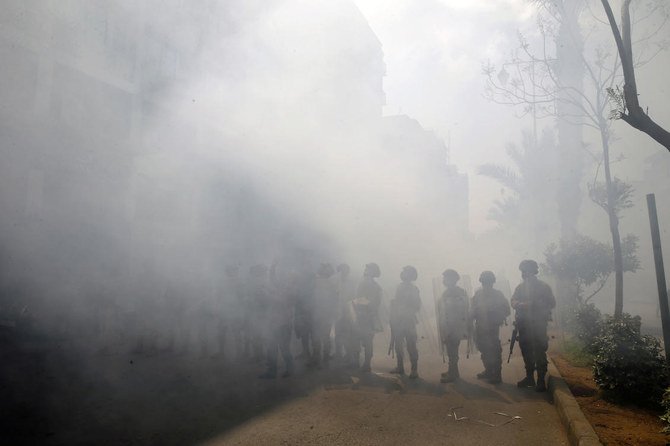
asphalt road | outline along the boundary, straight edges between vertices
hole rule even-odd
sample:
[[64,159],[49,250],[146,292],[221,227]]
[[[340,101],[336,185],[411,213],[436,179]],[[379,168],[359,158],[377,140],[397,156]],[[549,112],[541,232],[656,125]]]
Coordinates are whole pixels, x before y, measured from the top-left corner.
[[[373,360],[373,374],[352,373],[347,380],[334,383],[328,379],[334,372],[327,370],[313,372],[321,375],[323,383],[301,397],[288,400],[205,442],[209,445],[432,445],[569,445],[566,433],[548,393],[537,393],[533,390],[518,389],[515,384],[524,374],[522,361],[517,351],[510,364],[503,365],[503,384],[493,386],[474,377],[482,368],[478,353],[465,358],[465,345],[463,341],[461,363],[461,382],[446,384],[439,384],[439,374],[446,369],[441,358],[434,354],[423,355],[420,359],[420,379],[415,381],[387,374],[394,364],[393,358],[378,353]],[[299,375],[291,378],[259,383],[269,389],[293,385],[292,380],[304,379]]]

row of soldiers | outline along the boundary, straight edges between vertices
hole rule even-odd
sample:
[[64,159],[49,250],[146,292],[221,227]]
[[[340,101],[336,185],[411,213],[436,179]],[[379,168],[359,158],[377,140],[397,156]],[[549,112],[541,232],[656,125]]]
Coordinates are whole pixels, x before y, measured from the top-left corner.
[[[241,284],[237,267],[229,267],[224,295],[229,297],[223,313],[229,316],[222,326],[232,331],[238,355],[247,353],[250,345],[256,357],[266,352],[267,369],[261,378],[275,378],[278,372],[278,353],[283,357],[286,377],[293,372],[293,358],[290,347],[293,330],[303,349],[300,355],[310,366],[321,367],[331,360],[331,332],[334,331],[335,350],[333,356],[364,372],[370,372],[374,335],[383,330],[379,314],[383,292],[376,280],[382,272],[376,263],[365,265],[363,278],[356,288],[350,277],[350,268],[344,263],[335,268],[328,264],[322,264],[314,276],[307,267],[294,269],[285,274],[278,273],[277,264],[269,268],[259,265],[250,268],[250,280],[246,287]],[[437,303],[438,331],[441,346],[446,350],[450,367],[441,377],[441,382],[452,382],[460,378],[458,366],[460,342],[474,335],[485,369],[476,377],[494,383],[501,383],[502,353],[498,331],[510,313],[510,304],[501,292],[493,287],[496,276],[490,271],[484,271],[479,279],[482,286],[470,301],[465,290],[458,286],[459,274],[451,268],[443,273],[444,292]],[[539,391],[545,390],[547,335],[547,326],[555,301],[549,285],[537,279],[537,262],[525,259],[520,265],[523,281],[515,290],[511,303],[516,312],[516,330],[528,376],[518,383],[519,387],[535,387]],[[409,352],[410,378],[418,378],[417,324],[421,301],[419,289],[414,283],[418,276],[416,268],[407,265],[400,273],[401,281],[390,304],[389,317],[392,338],[389,352],[396,351],[397,365],[393,373],[404,374],[404,351]],[[362,366],[359,360],[364,352]]]
[[[360,367],[364,371],[370,371],[373,351],[373,338],[375,333],[382,330],[379,311],[382,301],[382,289],[375,280],[381,273],[378,265],[371,263],[365,266],[363,277],[357,288],[351,277],[349,265],[341,264],[335,269],[330,263],[320,264],[315,276],[304,264],[284,272],[276,263],[269,268],[262,265],[250,267],[250,279],[245,286],[240,279],[238,267],[229,267],[226,272],[227,279],[222,290],[225,308],[221,313],[227,315],[222,322],[225,331],[228,327],[232,334],[236,357],[258,356],[265,350],[268,367],[262,378],[273,378],[277,376],[277,357],[281,354],[285,367],[284,376],[289,376],[293,371],[293,358],[290,347],[293,332],[300,342],[302,350],[298,357],[304,359],[309,366],[319,368],[327,366],[332,357],[337,357],[351,367]],[[361,351],[364,353],[362,367],[360,361]],[[331,334],[334,330],[334,353]]]
[[[192,281],[180,286],[180,280],[147,280],[147,284],[168,282],[161,294],[151,287],[138,287],[133,306],[128,309],[112,300],[113,290],[98,293],[103,297],[85,300],[93,310],[75,304],[71,318],[62,308],[51,319],[64,322],[61,331],[87,340],[103,349],[135,345],[136,353],[147,354],[163,351],[181,354],[198,352],[205,357],[216,351],[220,356],[233,354],[239,360],[267,361],[268,367],[262,377],[271,378],[277,376],[278,355],[282,354],[287,376],[293,372],[293,357],[290,346],[294,335],[301,345],[301,356],[310,367],[325,367],[333,357],[352,368],[370,371],[375,334],[383,331],[381,313],[383,292],[377,281],[382,272],[376,263],[365,264],[362,281],[353,280],[349,265],[322,264],[315,272],[307,258],[290,262],[279,262],[271,266],[257,265],[251,267],[247,278],[243,279],[237,266],[227,266],[220,285],[208,287],[206,281]],[[510,314],[509,302],[494,286],[496,275],[486,270],[479,277],[482,286],[470,300],[459,284],[459,275],[454,269],[443,272],[444,292],[436,303],[440,344],[449,358],[449,369],[440,377],[444,383],[459,379],[458,358],[460,341],[474,335],[485,369],[477,377],[495,383],[501,382],[502,352],[499,336],[500,327]],[[546,372],[547,326],[555,300],[548,285],[537,279],[538,269],[536,261],[526,260],[520,264],[523,281],[514,292],[510,305],[516,310],[516,329],[528,376],[518,383],[521,387],[536,386],[539,391],[544,389]],[[396,373],[404,374],[405,352],[409,353],[410,378],[418,378],[417,323],[422,304],[419,290],[415,283],[418,276],[416,268],[407,265],[400,273],[400,281],[389,307],[391,338],[389,353],[395,352],[397,360]],[[0,323],[6,318],[4,301],[0,305]],[[86,329],[85,321],[94,329]]]
[[[500,340],[500,328],[510,314],[510,305],[502,292],[493,288],[496,278],[492,271],[483,271],[479,278],[482,287],[478,289],[470,302],[464,289],[457,285],[460,278],[455,270],[449,269],[443,272],[443,282],[446,288],[438,304],[437,310],[441,343],[446,349],[449,364],[448,370],[441,375],[441,382],[452,382],[460,378],[458,366],[459,357],[458,352],[461,341],[470,337],[473,330],[477,347],[480,351],[484,369],[477,377],[496,385],[502,381],[502,348]],[[534,387],[538,392],[546,391],[547,355],[548,341],[547,326],[556,303],[552,290],[547,284],[537,278],[538,264],[533,260],[523,260],[519,266],[523,281],[515,290],[511,300],[511,306],[515,311],[515,327],[512,342],[518,337],[527,376],[517,383],[518,387]]]

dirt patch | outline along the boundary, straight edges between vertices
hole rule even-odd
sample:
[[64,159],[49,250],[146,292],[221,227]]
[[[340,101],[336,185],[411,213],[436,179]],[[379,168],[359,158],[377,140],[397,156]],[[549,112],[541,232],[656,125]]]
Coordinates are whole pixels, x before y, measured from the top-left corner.
[[590,367],[578,367],[571,365],[561,354],[554,354],[552,358],[556,366],[571,390],[586,417],[594,428],[602,443],[607,446],[631,445],[664,446],[670,444],[670,436],[661,432],[664,426],[659,418],[659,414],[647,409],[631,406],[620,406],[604,400],[600,395]]

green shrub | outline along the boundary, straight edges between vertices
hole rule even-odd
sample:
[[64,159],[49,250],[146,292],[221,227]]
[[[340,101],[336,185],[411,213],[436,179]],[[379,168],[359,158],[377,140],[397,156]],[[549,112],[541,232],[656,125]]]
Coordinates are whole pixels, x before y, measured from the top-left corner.
[[670,433],[670,386],[665,391],[662,398],[661,405],[665,413],[659,417],[666,423],[666,427],[664,427],[663,432]]
[[599,387],[603,390],[605,396],[616,401],[625,402],[631,402],[647,405],[658,405],[665,389],[668,385],[668,370],[664,359],[659,341],[654,337],[640,335],[641,320],[639,316],[633,317],[626,314],[620,320],[607,315],[603,322],[600,335],[594,340],[594,378]]

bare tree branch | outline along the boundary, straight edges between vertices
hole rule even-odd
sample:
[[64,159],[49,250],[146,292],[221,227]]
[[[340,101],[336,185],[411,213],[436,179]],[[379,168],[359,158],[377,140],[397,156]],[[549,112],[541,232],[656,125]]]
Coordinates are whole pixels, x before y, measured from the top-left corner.
[[624,0],[621,11],[621,30],[620,32],[608,0],[600,0],[606,13],[619,54],[624,76],[623,94],[625,101],[625,108],[627,112],[620,113],[620,118],[633,127],[647,134],[670,151],[670,133],[650,118],[640,106],[638,97],[631,38],[630,0]]

